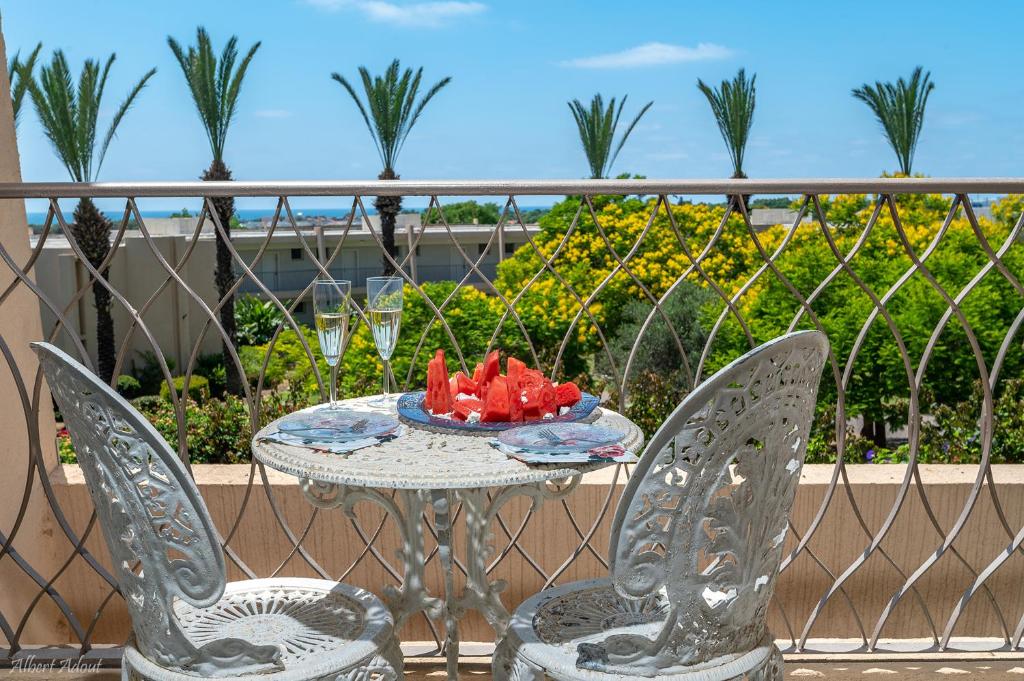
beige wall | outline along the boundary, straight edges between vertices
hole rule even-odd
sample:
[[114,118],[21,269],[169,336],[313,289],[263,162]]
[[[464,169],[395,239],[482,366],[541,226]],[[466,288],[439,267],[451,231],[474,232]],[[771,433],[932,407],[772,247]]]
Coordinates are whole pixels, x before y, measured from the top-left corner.
[[[869,543],[846,500],[847,492],[856,499],[868,527],[875,532],[890,509],[902,478],[903,466],[849,466],[851,485],[838,488],[833,504],[808,547],[825,569],[804,552],[781,576],[776,599],[799,636],[805,620],[831,582],[824,569],[840,574]],[[280,575],[316,576],[314,569],[292,548],[276,518],[257,473],[252,494],[245,501],[249,467],[200,465],[193,469],[219,531],[228,534],[240,513],[242,518],[228,546],[257,576]],[[336,511],[314,513],[291,477],[269,471],[269,491],[292,533],[299,536],[313,519],[302,547],[332,577],[382,593],[383,584],[393,583],[373,556],[367,554],[352,568],[364,545],[348,520]],[[547,573],[554,573],[580,543],[563,507],[549,502],[530,520],[519,544]],[[941,542],[923,510],[918,491],[912,487],[898,521],[881,546],[906,575],[911,573]],[[903,580],[879,553],[848,581],[847,591],[870,634],[884,605]],[[975,568],[981,570],[1009,542],[986,489],[954,548]],[[924,489],[941,527],[948,529],[964,505],[976,468],[967,466],[924,466]],[[940,629],[973,576],[949,554],[919,582],[919,592]],[[610,486],[607,471],[590,475],[569,499],[569,505],[585,532],[601,517],[601,508],[613,508],[623,485]],[[68,596],[80,617],[89,618],[110,591],[79,559],[55,585]],[[1018,556],[987,581],[1012,629],[1024,609],[1024,563]],[[802,534],[810,524],[826,491],[832,466],[806,466],[794,510],[794,526]],[[503,601],[512,607],[542,587],[544,579],[515,551],[494,571],[494,578],[509,580]],[[1024,466],[996,466],[994,472],[997,493],[1010,527],[1015,530],[1024,525]],[[65,466],[53,479],[58,499],[75,528],[83,528],[92,507],[76,466]],[[835,595],[810,633],[812,638],[856,637],[859,631],[841,594]],[[902,638],[927,636],[931,632],[912,597],[906,597],[882,632],[883,637]],[[999,624],[981,595],[968,608],[955,634],[966,636],[999,636]],[[96,642],[120,642],[128,630],[122,604],[112,598],[97,624]],[[607,574],[595,557],[585,551],[557,583]],[[384,559],[394,563],[398,540],[390,521],[375,544]],[[464,640],[490,641],[494,634],[477,616],[470,616],[462,633]],[[424,640],[430,637],[422,617],[411,621],[402,633],[405,640]],[[519,526],[528,505],[520,500],[502,514],[511,529]],[[381,517],[376,508],[360,506],[357,515],[370,535]],[[604,555],[611,513],[599,520],[593,544]],[[774,634],[784,639],[789,631],[776,606],[771,615]],[[434,560],[428,573],[429,588],[439,593],[442,578]],[[495,544],[500,550],[508,543],[500,527],[494,526]],[[231,579],[243,579],[244,572],[228,558]],[[56,628],[43,642],[65,641],[64,631]],[[87,546],[107,560],[97,536]]]
[[[0,542],[10,540],[10,551],[0,558],[0,611],[11,629],[17,629],[24,613],[42,589],[16,564],[15,556],[29,563],[45,581],[58,572],[60,561],[55,542],[55,527],[39,482],[39,468],[49,472],[57,466],[53,440],[44,441],[42,450],[29,457],[29,427],[37,425],[42,432],[54,432],[54,423],[45,386],[42,393],[47,409],[29,411],[38,415],[38,424],[28,424],[19,400],[31,400],[38,367],[27,342],[41,338],[38,304],[34,295],[22,284],[13,290],[0,305],[0,344],[9,357],[0,356],[0,394],[5,396],[5,408],[0,411],[0,499],[8,500],[0,505]],[[0,182],[21,182],[21,175],[11,104],[5,45],[0,34]],[[30,257],[24,201],[0,200],[0,243],[19,268]],[[24,633],[26,638],[51,635],[49,624],[57,614],[50,599],[42,597]],[[0,262],[0,293],[17,277],[6,264]],[[0,648],[9,644],[0,632]],[[19,503],[27,493],[27,503]]]
[[[142,311],[151,297],[160,292],[142,315],[143,321],[166,357],[173,359],[179,369],[183,370],[196,343],[200,342],[200,354],[219,352],[221,339],[212,325],[199,341],[208,316],[196,300],[174,281],[167,283],[169,276],[144,238],[125,238],[111,262],[109,280],[116,290],[122,293],[133,309]],[[89,272],[68,248],[46,247],[33,270],[38,273],[39,287],[53,303],[63,310],[72,299],[75,293],[88,279]],[[216,297],[213,279],[215,256],[213,240],[201,238],[178,273],[211,309]],[[129,336],[133,318],[123,304],[114,301],[113,310],[116,342],[119,350],[123,344],[129,345],[121,373],[130,373],[132,362],[140,361],[140,353],[153,350],[153,345],[138,324]],[[95,330],[96,320],[91,289],[67,312],[67,325],[78,335],[95,363],[96,357]],[[190,242],[181,236],[153,236],[152,245],[173,268],[184,258]],[[57,317],[43,305],[42,310],[43,328],[49,333],[55,328]],[[74,355],[78,353],[66,332],[60,332],[54,342]]]

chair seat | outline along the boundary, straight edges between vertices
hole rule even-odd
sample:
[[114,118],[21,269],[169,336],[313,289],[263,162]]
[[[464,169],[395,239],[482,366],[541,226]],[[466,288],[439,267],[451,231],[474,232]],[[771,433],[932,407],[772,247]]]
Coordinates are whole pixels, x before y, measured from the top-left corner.
[[[614,674],[577,668],[578,645],[599,643],[611,635],[625,634],[656,638],[670,609],[660,593],[638,600],[624,598],[616,592],[610,580],[600,579],[573,583],[543,591],[524,602],[514,613],[504,645],[506,651],[528,667],[539,670],[556,679],[587,679],[607,681],[612,678],[637,678],[643,676],[659,680],[723,681],[738,678],[748,678],[745,674],[755,672],[777,653],[773,645],[767,645],[744,654],[725,656],[700,664],[675,668],[672,673],[650,676],[639,670],[629,674]],[[514,678],[531,678],[521,671]],[[752,673],[749,678],[762,678]]]
[[[182,601],[175,602],[175,614],[188,639],[199,648],[221,639],[240,639],[259,646],[275,646],[280,650],[283,669],[247,674],[230,674],[230,678],[257,678],[267,681],[292,681],[311,679],[353,668],[375,664],[374,659],[400,657],[400,651],[387,649],[392,642],[393,618],[378,597],[364,590],[325,580],[283,578],[240,581],[228,583],[220,600],[212,606],[198,609]],[[129,644],[125,650],[125,661],[136,675],[151,679],[168,679],[196,678],[202,676],[193,670],[160,667]],[[382,666],[382,678],[390,678]]]

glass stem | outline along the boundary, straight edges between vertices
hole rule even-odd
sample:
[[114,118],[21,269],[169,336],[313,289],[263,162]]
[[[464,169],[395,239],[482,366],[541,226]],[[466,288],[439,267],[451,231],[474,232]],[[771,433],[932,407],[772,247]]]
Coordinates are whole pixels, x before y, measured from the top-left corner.
[[389,397],[389,384],[390,362],[387,358],[384,360],[383,383],[383,397],[386,401]]
[[331,365],[330,374],[330,384],[329,388],[330,400],[330,404],[331,408],[337,408],[337,382],[338,364]]

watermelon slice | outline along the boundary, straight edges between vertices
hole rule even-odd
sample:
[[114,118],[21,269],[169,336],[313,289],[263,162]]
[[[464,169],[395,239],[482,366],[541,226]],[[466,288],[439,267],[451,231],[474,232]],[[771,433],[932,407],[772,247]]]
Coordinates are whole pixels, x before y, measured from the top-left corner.
[[507,382],[505,377],[498,375],[489,383],[480,420],[484,422],[505,422],[510,420],[509,400]]
[[427,388],[424,403],[425,408],[435,415],[451,413],[453,401],[450,390],[447,366],[443,350],[439,349],[434,358],[428,363],[427,378]]
[[455,400],[453,407],[455,417],[466,421],[470,420],[470,415],[475,413],[478,420],[484,408],[484,403],[480,399],[474,398]]
[[475,381],[459,370],[451,379],[451,384],[453,397],[458,394],[473,395],[477,394],[478,387]]
[[428,364],[427,385],[423,406],[430,414],[448,416],[470,422],[518,422],[539,420],[557,415],[560,408],[573,406],[582,399],[582,393],[574,383],[568,382],[556,386],[538,370],[532,369],[519,359],[507,357],[507,376],[501,373],[500,349],[490,352],[482,363],[476,364],[472,377],[459,370],[449,377],[444,351],[439,349]]
[[581,390],[572,382],[558,384],[555,388],[556,405],[559,407],[571,407],[578,403],[582,398]]
[[519,422],[524,420],[524,411],[522,399],[522,393],[521,380],[523,373],[527,368],[526,364],[515,358],[509,357],[507,361],[507,381],[509,396],[509,401],[510,421],[515,422]]
[[489,385],[495,377],[500,376],[500,356],[498,350],[494,350],[486,356],[483,366],[482,375],[477,381],[479,388],[478,394],[480,398],[486,400]]
[[524,369],[521,379],[522,394],[525,398],[523,405],[525,419],[539,419],[548,414],[557,414],[556,394],[553,384],[538,371],[530,369]]
[[545,379],[541,387],[541,418],[548,414],[557,415],[558,411],[555,387],[550,380]]

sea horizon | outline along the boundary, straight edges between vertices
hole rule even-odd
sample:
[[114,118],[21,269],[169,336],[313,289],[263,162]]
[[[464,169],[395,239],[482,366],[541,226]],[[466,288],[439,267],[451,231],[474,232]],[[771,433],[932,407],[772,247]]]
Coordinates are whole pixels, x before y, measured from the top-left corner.
[[[292,212],[298,220],[300,214],[302,218],[325,217],[342,219],[347,217],[351,211],[351,207],[339,208],[301,208],[292,206]],[[249,222],[274,216],[275,209],[249,208],[237,208],[235,214],[241,222]],[[165,210],[139,210],[142,218],[168,218],[175,214],[181,213],[182,209]],[[26,211],[28,225],[36,226],[44,224],[48,211]],[[123,210],[104,210],[103,213],[115,223],[120,221],[123,216]],[[548,210],[550,206],[525,206],[519,206],[520,211],[539,209]],[[65,210],[61,212],[65,220],[70,223],[73,219],[73,210]],[[423,207],[410,207],[402,212],[414,212],[421,213],[427,209]],[[375,215],[376,211],[372,206],[366,206],[367,215]],[[190,215],[197,216],[199,212],[190,210]],[[282,220],[286,219],[286,215],[282,210]]]

